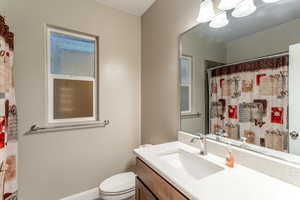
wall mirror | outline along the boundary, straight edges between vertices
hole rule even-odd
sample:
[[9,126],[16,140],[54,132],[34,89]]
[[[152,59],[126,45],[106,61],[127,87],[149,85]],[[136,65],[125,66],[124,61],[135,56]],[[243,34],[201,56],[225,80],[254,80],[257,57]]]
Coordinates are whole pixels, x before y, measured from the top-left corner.
[[180,105],[181,131],[193,134],[205,133],[211,138],[238,146],[242,146],[249,149],[300,164],[300,138],[297,134],[300,130],[300,89],[300,0],[283,0],[271,3],[261,0],[250,0],[256,8],[252,14],[244,17],[234,17],[233,10],[223,13],[228,20],[219,26],[217,22],[224,22],[224,16],[214,23],[202,23],[184,33],[180,37],[180,54],[179,58],[180,68]]

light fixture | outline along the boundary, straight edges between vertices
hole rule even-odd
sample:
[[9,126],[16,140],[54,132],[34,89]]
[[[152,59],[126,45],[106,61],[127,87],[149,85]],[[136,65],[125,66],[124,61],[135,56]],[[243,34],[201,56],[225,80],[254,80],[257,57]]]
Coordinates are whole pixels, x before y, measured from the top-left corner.
[[239,18],[241,17],[245,17],[250,15],[255,12],[257,8],[256,7],[253,0],[245,0],[243,1],[237,5],[237,6],[232,13],[232,16]]
[[210,27],[215,28],[221,28],[226,26],[226,24],[227,26],[229,22],[227,18],[227,14],[225,11],[215,16],[209,24]]
[[230,10],[236,7],[242,0],[221,0],[221,2],[219,4],[218,9],[223,10],[223,11]]
[[281,0],[263,0],[263,2],[268,3],[274,3],[279,1]]
[[[240,18],[248,16],[254,13],[257,9],[256,4],[255,6],[254,0],[218,0],[219,3],[216,9],[215,8],[214,0],[201,0],[199,14],[197,20],[200,23],[206,23],[210,21],[209,26],[213,28],[221,28],[225,26],[229,23],[227,16],[227,12],[229,12],[229,10],[234,9],[231,14],[233,17]],[[278,2],[281,0],[260,0],[266,3],[273,3]]]
[[200,6],[199,15],[197,19],[198,22],[201,23],[205,23],[210,21],[215,17],[215,13],[213,4],[212,0],[205,0],[201,2]]

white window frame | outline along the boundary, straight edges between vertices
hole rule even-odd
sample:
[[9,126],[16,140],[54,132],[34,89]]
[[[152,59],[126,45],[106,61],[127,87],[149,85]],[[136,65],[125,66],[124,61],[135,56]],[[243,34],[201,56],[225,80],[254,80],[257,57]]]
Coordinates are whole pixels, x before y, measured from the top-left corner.
[[[66,30],[54,27],[47,26],[47,102],[48,106],[47,111],[48,115],[47,116],[47,124],[75,123],[78,122],[86,122],[99,121],[98,104],[98,46],[98,40],[96,36],[91,36],[73,31]],[[52,74],[51,71],[51,33],[54,32],[66,35],[88,40],[95,41],[95,62],[94,77],[84,76],[69,75],[57,74]],[[54,83],[54,79],[80,80],[81,81],[93,81],[93,116],[91,117],[76,118],[60,119],[54,119],[54,89],[53,85]]]
[[[183,55],[182,54],[181,59],[187,59],[189,62],[190,63],[189,68],[189,75],[190,83],[188,84],[183,84],[180,79],[180,86],[184,86],[189,88],[189,110],[183,111],[181,111],[181,114],[188,114],[192,113],[192,95],[193,79],[193,57],[188,55]],[[181,64],[181,61],[180,62]]]

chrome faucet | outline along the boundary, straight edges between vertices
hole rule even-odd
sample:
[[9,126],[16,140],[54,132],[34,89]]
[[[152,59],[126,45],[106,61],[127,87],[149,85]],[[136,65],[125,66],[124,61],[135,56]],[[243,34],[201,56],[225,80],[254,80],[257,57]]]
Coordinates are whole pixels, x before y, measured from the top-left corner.
[[241,137],[240,141],[242,142],[240,145],[241,148],[246,148],[247,146],[247,138],[245,137]]
[[216,131],[215,136],[216,134],[216,140],[219,141],[222,139],[219,137],[228,137],[228,135],[224,129],[220,128]]
[[204,156],[208,154],[207,150],[207,146],[206,135],[204,134],[199,134],[199,137],[193,137],[190,141],[191,143],[195,143],[196,141],[200,141],[201,145],[200,148],[200,155],[203,155]]

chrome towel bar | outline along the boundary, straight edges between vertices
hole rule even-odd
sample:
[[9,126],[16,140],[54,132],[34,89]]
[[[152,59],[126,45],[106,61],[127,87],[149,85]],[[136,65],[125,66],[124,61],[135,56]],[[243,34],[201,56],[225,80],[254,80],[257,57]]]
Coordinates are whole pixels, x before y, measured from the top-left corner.
[[110,124],[110,120],[106,120],[102,122],[95,122],[80,124],[72,124],[68,125],[54,126],[40,127],[36,125],[32,125],[29,130],[29,131],[26,132],[25,135],[29,135],[40,134],[50,132],[56,132],[72,130],[77,129],[96,128],[101,127],[105,127],[109,125]]
[[197,112],[198,113],[185,114],[181,114],[180,118],[183,119],[198,118],[199,118],[203,115],[201,113]]

